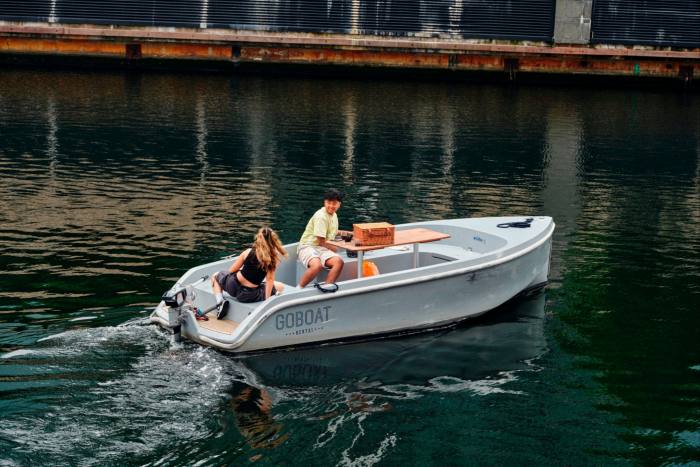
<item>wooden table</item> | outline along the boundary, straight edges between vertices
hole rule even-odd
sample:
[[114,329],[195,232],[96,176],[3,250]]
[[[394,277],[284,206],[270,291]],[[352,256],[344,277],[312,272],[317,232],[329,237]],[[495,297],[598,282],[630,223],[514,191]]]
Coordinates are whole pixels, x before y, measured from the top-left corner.
[[450,235],[424,228],[413,228],[404,230],[396,231],[394,237],[394,242],[386,245],[366,246],[359,246],[354,244],[354,241],[346,242],[341,240],[339,241],[325,241],[330,245],[350,251],[354,251],[358,253],[358,278],[362,277],[363,260],[364,252],[368,251],[381,249],[389,247],[411,244],[413,245],[413,268],[419,267],[419,244],[424,243],[442,240],[450,237]]

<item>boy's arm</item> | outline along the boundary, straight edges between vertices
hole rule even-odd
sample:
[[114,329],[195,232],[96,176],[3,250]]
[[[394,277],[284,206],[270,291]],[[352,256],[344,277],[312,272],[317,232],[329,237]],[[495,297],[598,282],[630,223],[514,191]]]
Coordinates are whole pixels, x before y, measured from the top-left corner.
[[316,237],[319,246],[327,248],[332,251],[337,252],[337,248],[334,246],[327,243],[325,237],[317,236]]
[[319,218],[315,224],[314,229],[314,234],[317,240],[318,246],[327,248],[334,252],[336,251],[336,247],[326,243],[325,235],[328,230],[327,222],[325,218]]

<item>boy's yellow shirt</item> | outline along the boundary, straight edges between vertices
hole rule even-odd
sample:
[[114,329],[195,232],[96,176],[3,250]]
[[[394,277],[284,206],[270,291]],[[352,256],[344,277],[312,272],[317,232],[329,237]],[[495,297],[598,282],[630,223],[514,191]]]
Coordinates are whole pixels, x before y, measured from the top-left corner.
[[333,240],[337,233],[338,229],[338,218],[336,213],[329,215],[324,207],[323,207],[316,211],[307,224],[304,232],[300,240],[300,245],[314,246],[318,246],[318,242],[316,237],[322,237],[328,240]]

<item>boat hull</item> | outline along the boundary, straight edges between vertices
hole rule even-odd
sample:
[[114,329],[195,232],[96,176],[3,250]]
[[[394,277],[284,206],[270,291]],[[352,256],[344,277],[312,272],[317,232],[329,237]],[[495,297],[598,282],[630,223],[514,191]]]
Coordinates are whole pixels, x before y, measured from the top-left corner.
[[374,290],[343,294],[324,294],[321,300],[282,308],[272,312],[236,350],[246,352],[363,337],[368,338],[375,336],[441,327],[461,320],[476,317],[499,306],[530,287],[541,286],[547,275],[551,243],[551,238],[537,248],[515,259],[490,267],[459,272],[447,277],[428,277],[421,281],[389,283]]
[[[310,385],[329,387],[344,381],[368,378],[388,386],[400,384],[427,385],[435,378],[447,375],[468,380],[481,378],[501,372],[528,368],[527,360],[540,356],[547,348],[543,329],[545,294],[539,294],[512,305],[506,305],[492,311],[500,314],[492,320],[481,320],[474,326],[461,328],[455,332],[445,331],[408,336],[397,339],[382,339],[369,345],[362,343],[347,343],[347,345],[315,346],[296,348],[294,352],[265,352],[249,356],[236,361],[256,377],[249,380],[264,385],[291,387],[306,387]],[[435,358],[442,354],[441,349],[450,348],[450,358]],[[410,373],[405,372],[406,368],[413,368]]]
[[[382,260],[383,274],[370,277],[347,277],[339,282],[339,290],[334,293],[322,293],[311,287],[302,289],[291,287],[283,294],[255,304],[241,304],[235,301],[227,319],[234,328],[228,332],[215,329],[221,322],[215,321],[216,326],[198,324],[191,311],[179,312],[177,325],[173,325],[172,312],[162,301],[150,318],[155,323],[178,330],[188,339],[226,351],[247,352],[383,337],[388,335],[429,330],[481,315],[501,305],[527,290],[543,286],[548,278],[554,221],[548,217],[533,218],[532,228],[501,228],[504,222],[521,218],[501,218],[460,219],[428,223],[407,224],[396,228],[425,227],[450,234],[450,239],[425,246],[418,267],[408,265],[413,253],[383,249],[374,260]],[[226,260],[194,268],[186,273],[177,284],[190,284],[198,277],[207,276],[222,268]],[[208,283],[202,281],[195,305],[203,309],[211,305],[214,299]],[[303,273],[294,259],[290,259],[280,274],[289,278]],[[353,272],[351,259],[347,258],[344,274]]]

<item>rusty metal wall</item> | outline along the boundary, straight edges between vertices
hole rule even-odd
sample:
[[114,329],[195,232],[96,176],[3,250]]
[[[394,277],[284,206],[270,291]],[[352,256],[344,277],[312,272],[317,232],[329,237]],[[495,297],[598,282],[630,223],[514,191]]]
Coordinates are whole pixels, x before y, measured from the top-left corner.
[[693,47],[700,47],[700,0],[594,0],[593,6],[591,43],[600,44],[618,44]]
[[553,36],[555,0],[275,0],[1,0],[0,5],[0,20],[48,21],[49,16],[54,23],[72,23],[196,27],[217,27],[269,31],[322,32],[399,36],[414,36],[551,41]]

